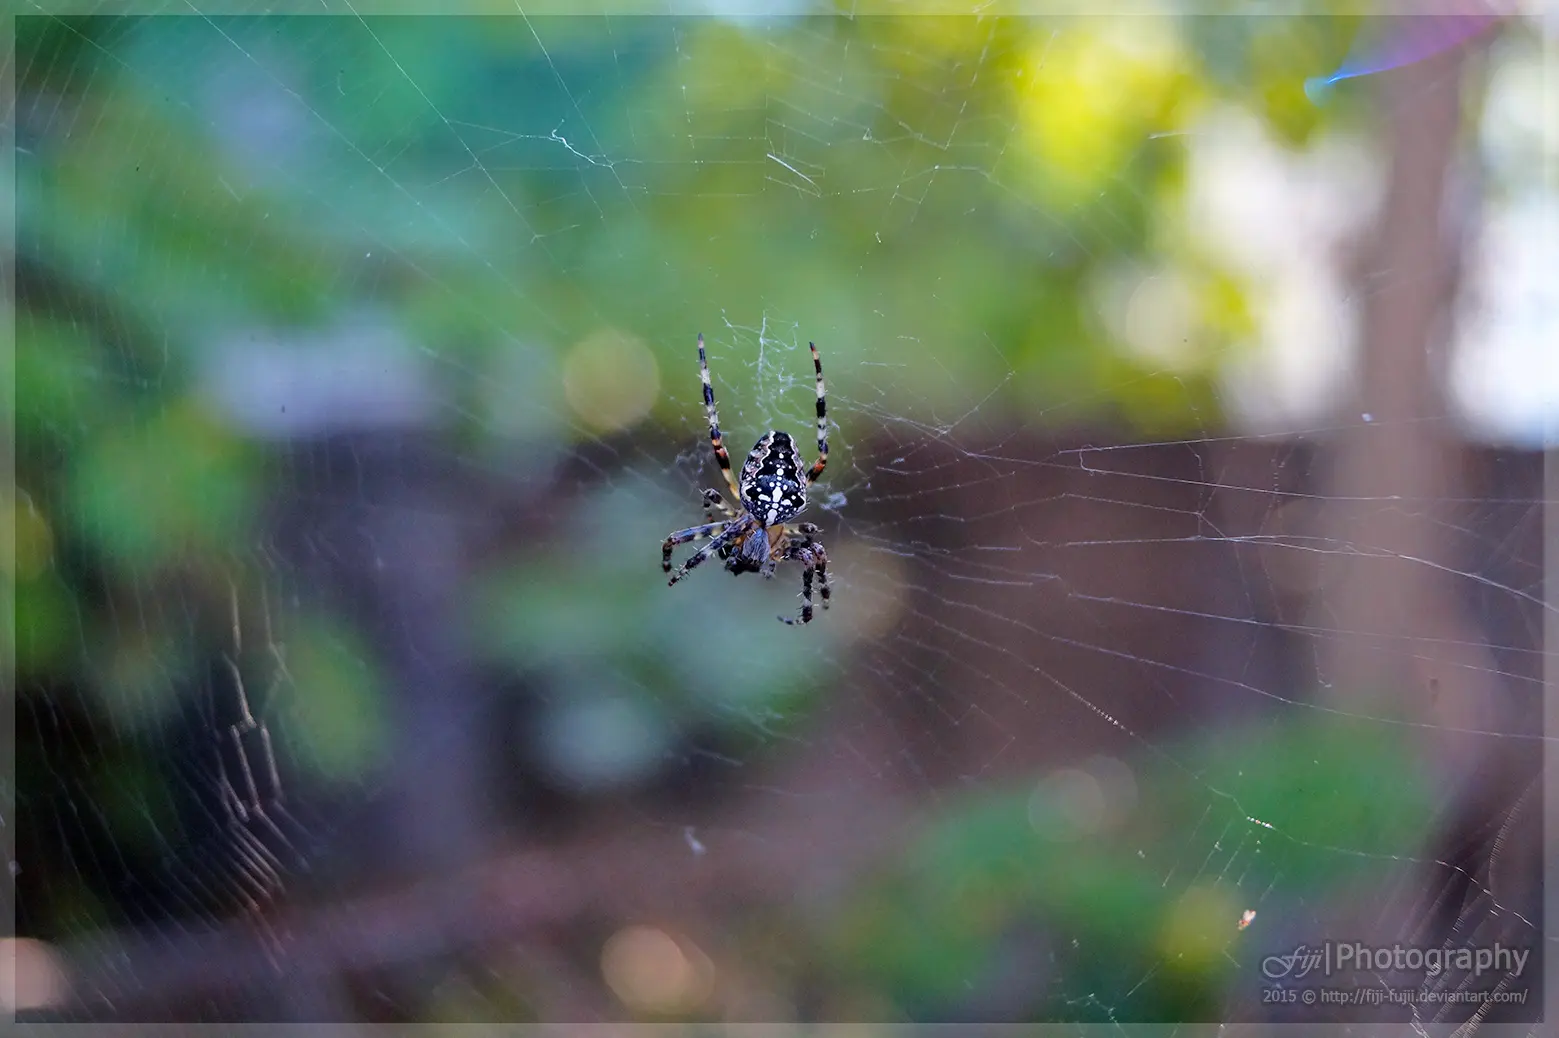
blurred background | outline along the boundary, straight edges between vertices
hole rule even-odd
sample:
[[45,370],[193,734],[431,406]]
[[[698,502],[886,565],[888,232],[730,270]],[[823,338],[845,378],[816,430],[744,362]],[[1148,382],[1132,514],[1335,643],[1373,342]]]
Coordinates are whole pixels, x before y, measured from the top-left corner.
[[[1543,453],[1558,416],[1552,22],[1513,12],[1384,19],[1347,14],[1061,18],[836,16],[832,6],[794,3],[760,18],[711,6],[702,17],[18,17],[14,24],[14,361],[6,367],[15,467],[4,509],[16,771],[3,806],[17,916],[3,1001],[26,1018],[74,1020],[517,1021],[1536,1021],[1542,1002]],[[701,490],[720,485],[703,414],[694,337],[702,331],[732,457],[773,427],[792,431],[812,461],[812,340],[827,374],[831,458],[807,511],[831,557],[832,607],[795,627],[800,567],[735,580],[714,561],[668,589],[657,551],[668,532],[703,522]],[[1268,957],[1329,941],[1527,950],[1521,969],[1370,972],[1371,986],[1522,992],[1522,1001],[1361,1008],[1273,1003]]]

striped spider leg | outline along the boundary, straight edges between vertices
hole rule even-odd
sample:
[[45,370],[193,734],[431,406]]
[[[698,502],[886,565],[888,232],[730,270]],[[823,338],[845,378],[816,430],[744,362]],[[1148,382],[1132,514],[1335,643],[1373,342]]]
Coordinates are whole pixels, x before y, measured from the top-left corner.
[[[723,443],[723,437],[720,430],[712,382],[708,366],[703,335],[698,333],[697,344],[704,405],[708,422],[710,442],[718,464],[733,500],[740,502],[741,496],[733,474],[729,454]],[[713,508],[718,506],[729,516],[734,518],[738,514],[715,488],[704,493],[706,515],[712,515]]]
[[[822,545],[814,538],[820,531],[816,524],[804,523],[797,525],[794,531],[788,533],[782,550],[784,559],[798,561],[803,564],[803,584],[800,623],[805,624],[811,621],[813,613],[813,587],[815,574],[821,606],[825,610],[829,608],[831,593],[827,572],[827,555]],[[798,621],[780,615],[779,621],[793,626]]]
[[[668,581],[668,586],[674,585],[711,555],[720,552],[723,559],[753,539],[753,533],[762,533],[751,516],[743,516],[738,519],[689,528],[672,534],[663,542],[663,571],[671,571],[671,556],[676,545],[711,535],[711,540],[697,551],[672,574]],[[767,543],[766,535],[760,539]]]
[[809,342],[809,347],[814,363],[816,378],[816,424],[818,456],[807,475],[808,484],[814,482],[820,477],[826,466],[828,454],[826,430],[826,407],[824,378],[819,355],[814,343]]
[[[729,525],[727,521],[715,521],[677,531],[669,535],[663,543],[663,572],[671,572],[671,558],[676,546],[706,537],[717,538],[723,529]],[[691,561],[683,567],[684,571],[697,563]]]
[[735,518],[739,514],[725,499],[718,489],[710,488],[703,491],[703,497],[706,523],[715,523],[716,508],[728,518]]

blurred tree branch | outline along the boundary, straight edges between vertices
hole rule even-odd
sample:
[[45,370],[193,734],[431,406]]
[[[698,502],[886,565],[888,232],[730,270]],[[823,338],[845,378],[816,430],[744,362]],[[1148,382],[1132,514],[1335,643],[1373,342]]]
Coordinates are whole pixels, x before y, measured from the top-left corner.
[[[1455,188],[1465,80],[1474,51],[1461,47],[1379,76],[1389,129],[1390,170],[1376,237],[1359,279],[1364,314],[1358,395],[1342,416],[1322,522],[1327,545],[1317,627],[1332,632],[1318,645],[1324,703],[1364,717],[1387,717],[1425,726],[1423,748],[1450,806],[1423,852],[1424,886],[1414,894],[1382,889],[1373,923],[1377,937],[1431,926],[1429,940],[1464,939],[1486,919],[1536,909],[1529,896],[1541,887],[1528,797],[1541,759],[1529,682],[1502,667],[1491,647],[1500,622],[1480,625],[1472,610],[1488,559],[1475,503],[1445,379],[1463,241],[1472,217]],[[1350,931],[1356,937],[1358,915],[1339,905]]]
[[1375,240],[1361,272],[1362,346],[1357,395],[1341,418],[1325,524],[1329,548],[1320,600],[1329,611],[1321,626],[1340,632],[1321,645],[1325,693],[1338,707],[1365,714],[1383,713],[1451,729],[1499,727],[1491,705],[1494,668],[1460,600],[1466,563],[1453,557],[1447,533],[1461,482],[1440,363],[1449,341],[1450,304],[1455,295],[1462,215],[1446,203],[1461,125],[1462,81],[1469,51],[1458,48],[1379,76],[1389,129],[1390,170]]

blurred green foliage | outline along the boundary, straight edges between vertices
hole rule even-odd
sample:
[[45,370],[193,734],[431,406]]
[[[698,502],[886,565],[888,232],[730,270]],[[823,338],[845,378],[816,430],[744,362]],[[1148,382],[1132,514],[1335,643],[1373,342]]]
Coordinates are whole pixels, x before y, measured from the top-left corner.
[[386,682],[367,645],[351,630],[328,615],[304,616],[287,638],[285,648],[287,673],[293,688],[308,690],[309,694],[288,697],[284,713],[290,745],[313,770],[332,781],[346,782],[374,772],[387,756],[390,741]]
[[[1060,990],[1041,983],[1024,991],[1025,1016],[1098,1022],[1220,1019],[1225,985],[1237,969],[1248,973],[1266,955],[1288,952],[1269,935],[1295,933],[1283,914],[1341,884],[1385,876],[1397,861],[1416,857],[1435,810],[1427,767],[1407,737],[1382,737],[1380,726],[1335,719],[1222,730],[1192,745],[1137,760],[1131,810],[1100,828],[1057,783],[971,795],[939,812],[898,869],[869,883],[833,932],[828,969],[838,971],[842,984],[865,986],[915,1020],[955,1012],[972,987],[999,973],[1004,937],[1027,927],[1047,933],[1053,943],[1049,975],[1067,980]],[[1219,877],[1237,858],[1241,887],[1260,891],[1282,879],[1283,900],[1267,903],[1248,931],[1238,925],[1247,905]],[[1077,992],[1133,992],[1108,1006],[1079,1003]],[[1206,761],[1207,769],[1194,775],[1177,761]]]

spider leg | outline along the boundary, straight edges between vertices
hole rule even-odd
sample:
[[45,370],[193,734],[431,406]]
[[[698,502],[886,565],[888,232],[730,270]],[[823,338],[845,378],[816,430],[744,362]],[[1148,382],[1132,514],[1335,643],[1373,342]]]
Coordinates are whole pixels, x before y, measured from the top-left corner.
[[718,489],[710,488],[703,492],[706,523],[715,523],[715,509],[719,508],[728,519],[735,519],[739,514],[724,498]]
[[[813,593],[814,575],[819,566],[816,557],[818,549],[816,545],[804,545],[796,547],[791,558],[801,562],[803,566],[802,581],[802,603],[799,622],[804,625],[811,622],[813,615]],[[778,620],[788,625],[795,625],[798,621],[779,615]]]
[[821,544],[813,542],[808,548],[814,556],[816,565],[816,575],[821,603],[821,608],[826,610],[830,607],[831,589],[827,573],[827,557],[826,552]]
[[735,500],[742,500],[732,472],[730,457],[724,445],[719,426],[713,388],[707,362],[703,337],[700,332],[697,339],[703,396],[709,425],[709,432],[711,444],[723,476]]
[[816,374],[816,410],[818,457],[806,476],[808,484],[817,480],[825,469],[828,455],[826,428],[825,384],[819,355],[814,343],[809,342]]
[[702,526],[693,527],[675,532],[667,537],[663,543],[663,572],[671,572],[671,558],[674,548],[681,544],[696,540],[701,537],[708,536],[714,537],[728,523],[721,521],[708,523]]
[[749,517],[743,518],[724,524],[724,529],[683,563],[669,579],[668,586],[673,585],[722,547],[751,529],[756,522]]
[[[802,562],[803,568],[802,605],[800,623],[805,624],[811,621],[813,614],[813,590],[815,581],[822,602],[822,608],[827,609],[829,605],[830,589],[827,573],[827,555],[822,545],[814,539],[821,530],[813,523],[800,523],[787,535],[782,554],[783,559]],[[796,625],[796,620],[781,616],[780,620],[789,625]]]
[[790,535],[792,547],[792,557],[799,555],[800,549],[809,548],[816,559],[816,576],[823,609],[828,609],[831,596],[831,587],[827,573],[828,558],[824,546],[815,539],[820,529],[815,523],[801,523]]

